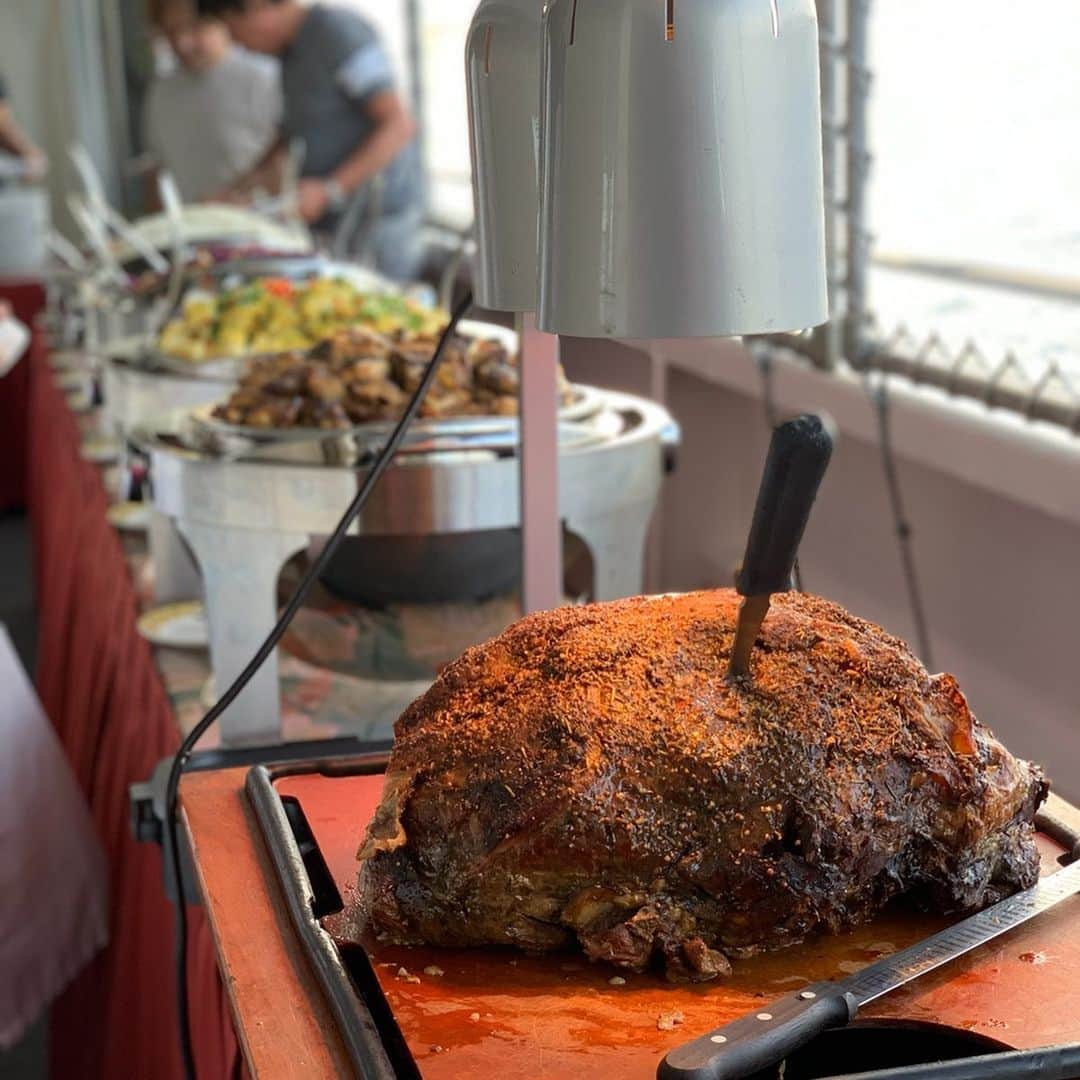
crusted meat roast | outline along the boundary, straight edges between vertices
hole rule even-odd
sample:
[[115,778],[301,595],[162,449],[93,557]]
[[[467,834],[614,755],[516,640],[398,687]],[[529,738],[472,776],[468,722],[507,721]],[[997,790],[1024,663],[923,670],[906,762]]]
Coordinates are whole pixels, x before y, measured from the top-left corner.
[[511,945],[538,952],[579,944],[590,958],[638,971],[659,960],[673,980],[705,980],[729,972],[729,959],[787,946],[820,929],[837,930],[863,922],[900,893],[938,911],[970,911],[1035,882],[1039,871],[1032,819],[1048,788],[1037,768],[1014,758],[974,717],[951,675],[930,676],[901,641],[825,600],[793,593],[775,599],[755,649],[751,680],[731,682],[726,676],[739,598],[725,590],[560,609],[526,618],[489,643],[467,651],[400,717],[383,799],[360,851],[362,900],[373,931],[384,941],[452,946]]

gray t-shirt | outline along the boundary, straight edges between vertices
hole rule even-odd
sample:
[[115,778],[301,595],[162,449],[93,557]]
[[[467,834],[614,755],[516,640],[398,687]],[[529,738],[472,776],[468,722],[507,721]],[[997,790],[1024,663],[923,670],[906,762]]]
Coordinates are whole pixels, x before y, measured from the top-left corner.
[[[373,26],[359,14],[340,8],[316,4],[311,7],[295,39],[281,57],[284,104],[282,131],[287,139],[302,138],[307,146],[303,175],[324,178],[333,172],[370,136],[373,126],[364,106],[373,95],[395,87],[393,67]],[[382,205],[385,214],[399,214],[421,204],[423,189],[418,151],[414,141],[385,169]]]
[[280,78],[277,62],[233,47],[216,67],[199,74],[180,67],[173,73],[151,84],[143,116],[145,144],[174,176],[184,201],[198,201],[235,182],[257,164],[276,139],[282,111]]

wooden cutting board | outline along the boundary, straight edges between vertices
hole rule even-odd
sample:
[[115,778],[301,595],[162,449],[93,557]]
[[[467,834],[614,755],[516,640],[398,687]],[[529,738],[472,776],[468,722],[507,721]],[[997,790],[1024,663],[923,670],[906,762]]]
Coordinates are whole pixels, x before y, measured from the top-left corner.
[[[822,936],[799,947],[737,963],[731,979],[698,987],[673,986],[664,980],[592,965],[576,954],[533,959],[511,951],[407,949],[368,944],[369,955],[400,1028],[426,1079],[470,1078],[651,1078],[667,1049],[810,981],[840,978],[943,927],[945,921],[895,909],[849,935]],[[249,1067],[256,1077],[342,1075],[341,1047],[327,1009],[291,938],[278,891],[242,795],[243,770],[184,778],[183,803]],[[1080,991],[1072,974],[1080,962],[1080,897],[951,966],[873,1004],[866,1016],[932,1022],[978,1033],[1017,1049],[1080,1039]],[[299,799],[346,903],[354,897],[357,843],[381,793],[381,777],[297,777],[279,782],[278,789]],[[1052,872],[1062,848],[1041,836],[1045,872]],[[304,1071],[294,1071],[297,1047],[303,1047]]]

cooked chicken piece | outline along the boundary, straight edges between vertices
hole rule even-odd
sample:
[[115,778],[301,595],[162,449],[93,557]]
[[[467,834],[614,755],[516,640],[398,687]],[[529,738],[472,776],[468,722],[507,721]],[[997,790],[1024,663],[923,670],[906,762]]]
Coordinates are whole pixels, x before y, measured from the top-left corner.
[[389,380],[349,383],[345,407],[354,423],[362,423],[388,419],[397,419],[407,402],[406,396],[397,385]]
[[516,357],[512,357],[507,349],[499,341],[478,341],[470,348],[468,358],[473,367],[474,379],[477,386],[501,396],[516,396],[519,392],[519,372]]
[[350,427],[350,419],[343,403],[339,401],[322,401],[315,399],[306,399],[298,421],[298,426],[325,430],[342,429]]
[[[417,336],[400,343],[396,346],[392,359],[393,379],[410,395],[418,387],[438,343],[438,339]],[[454,390],[469,386],[471,382],[471,372],[465,357],[465,340],[455,337],[448,343],[433,386],[433,391],[437,389]]]
[[394,346],[388,338],[366,327],[351,327],[337,332],[329,341],[328,360],[336,367],[341,367],[359,360],[379,360],[388,361]]
[[517,396],[500,396],[488,390],[474,387],[469,402],[462,408],[462,414],[472,416],[505,416],[510,417],[518,415],[519,402]]
[[[472,366],[477,398],[484,392],[494,396],[498,403],[492,410],[496,415],[516,415],[518,411],[517,399],[520,393],[519,357],[510,353],[501,342],[492,339],[475,341],[469,350],[468,359]],[[564,406],[571,403],[572,395],[570,386],[560,365],[558,372],[559,401]],[[508,399],[514,399],[513,407]]]
[[470,410],[471,398],[468,389],[462,389],[437,391],[433,389],[425,398],[419,410],[419,415],[424,418],[440,418],[464,415]]
[[466,652],[399,718],[383,799],[360,850],[362,895],[373,927],[383,941],[449,946],[515,945],[534,952],[579,945],[591,959],[638,971],[659,961],[673,980],[707,980],[728,972],[728,959],[791,945],[820,930],[838,931],[867,920],[901,894],[941,912],[970,912],[1034,882],[1040,871],[1032,820],[1048,789],[1039,769],[1013,757],[974,717],[952,676],[930,676],[902,642],[825,600],[794,593],[775,598],[752,662],[752,681],[730,681],[726,674],[740,598],[723,590],[560,609],[529,616],[489,643]]
[[346,387],[341,378],[331,372],[325,365],[313,364],[308,369],[305,387],[307,394],[321,402],[330,403],[343,401],[346,394]]
[[302,393],[306,384],[306,372],[302,366],[297,365],[289,368],[284,368],[270,378],[259,387],[259,392],[278,396],[286,396],[291,397]]
[[[419,384],[438,342],[436,336],[398,333],[395,341],[366,327],[339,330],[314,349],[261,356],[250,361],[240,384],[224,406],[219,406],[214,414],[233,423],[244,424],[243,416],[257,411],[260,426],[322,426],[322,413],[307,405],[302,409],[278,407],[271,402],[298,398],[342,404],[342,414],[354,423],[396,419]],[[419,415],[430,418],[483,415],[514,416],[518,409],[517,361],[498,340],[476,341],[457,336],[448,343],[447,353],[422,407]],[[348,421],[335,413],[335,423],[344,426]],[[259,304],[249,304],[238,310],[238,316]],[[279,417],[279,423],[271,425],[270,418]]]
[[340,370],[341,377],[349,384],[360,382],[381,382],[389,379],[391,374],[391,363],[389,358],[371,358],[348,361]]
[[256,428],[272,428],[276,426],[277,417],[275,409],[269,402],[258,406],[243,414],[242,418],[234,422]]

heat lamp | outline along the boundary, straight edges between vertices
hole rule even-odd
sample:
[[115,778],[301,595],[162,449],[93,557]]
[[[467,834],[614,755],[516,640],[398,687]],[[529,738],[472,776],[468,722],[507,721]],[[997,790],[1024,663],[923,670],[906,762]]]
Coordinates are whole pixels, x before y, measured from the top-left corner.
[[466,45],[466,58],[477,255],[474,268],[473,295],[480,306],[498,311],[535,312],[538,286],[537,242],[538,184],[540,145],[540,56],[542,0],[481,0],[473,19]]
[[[467,41],[467,71],[478,248],[475,271],[477,302],[495,310],[537,313],[538,328],[552,335],[643,339],[732,336],[807,329],[828,319],[817,15],[811,0],[480,0]],[[547,407],[547,390],[531,402],[529,334],[523,341],[523,505],[531,501],[526,487],[553,483],[529,469],[529,442],[540,426],[534,411]],[[529,522],[523,513],[528,584]]]
[[549,0],[480,0],[468,38],[467,63],[478,246],[476,296],[482,306],[505,311],[539,311],[539,326],[548,332],[590,337],[644,338],[729,336],[805,329],[828,318],[817,21],[813,0]]

